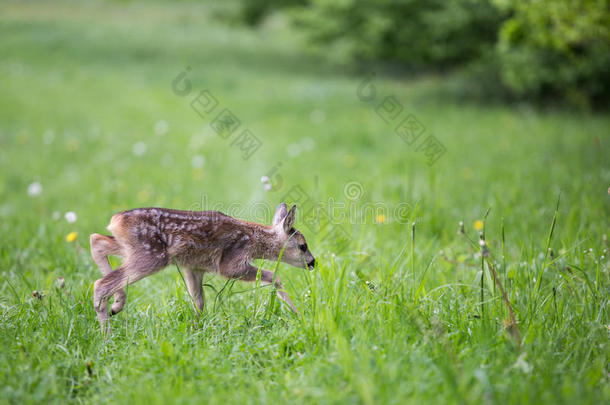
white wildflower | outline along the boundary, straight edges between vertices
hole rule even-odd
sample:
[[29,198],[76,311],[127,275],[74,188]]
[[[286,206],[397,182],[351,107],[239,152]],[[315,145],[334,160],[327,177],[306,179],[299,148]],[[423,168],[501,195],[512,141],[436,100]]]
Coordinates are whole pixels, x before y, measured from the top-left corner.
[[134,145],[132,150],[134,155],[138,156],[142,156],[146,153],[147,147],[147,145],[143,142],[138,142],[135,144]]
[[205,163],[205,157],[201,155],[195,155],[191,160],[191,166],[196,169],[200,169],[204,167]]
[[40,183],[38,182],[32,182],[28,187],[27,191],[28,195],[32,197],[36,197],[40,195],[42,192],[42,187]]
[[67,211],[64,216],[66,220],[68,223],[72,223],[76,222],[77,218],[77,217],[76,213],[72,211]]
[[168,132],[169,127],[168,122],[164,120],[159,120],[154,126],[154,130],[155,134],[159,136],[163,135]]

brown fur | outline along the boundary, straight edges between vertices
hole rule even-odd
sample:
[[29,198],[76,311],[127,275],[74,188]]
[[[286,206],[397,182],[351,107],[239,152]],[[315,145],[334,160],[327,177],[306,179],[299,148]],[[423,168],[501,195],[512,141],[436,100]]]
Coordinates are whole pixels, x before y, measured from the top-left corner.
[[[92,257],[99,267],[103,276],[94,283],[94,305],[102,330],[108,328],[109,316],[119,313],[123,308],[126,298],[124,290],[126,286],[161,270],[174,261],[184,269],[186,285],[198,311],[204,308],[202,281],[204,272],[215,272],[228,278],[255,281],[258,269],[250,264],[253,259],[277,260],[283,248],[282,260],[292,265],[306,268],[314,266],[315,259],[307,247],[304,236],[293,228],[296,206],[287,211],[285,203],[281,203],[276,211],[272,226],[238,220],[217,211],[182,211],[159,208],[142,208],[122,212],[113,216],[108,227],[113,236],[94,234],[90,237]],[[275,285],[278,289],[278,294],[294,311],[298,312],[284,290],[280,281],[276,276]],[[113,272],[108,261],[108,254],[123,257],[123,263]],[[273,284],[273,272],[262,269],[261,280],[263,284]],[[107,308],[108,298],[114,294],[114,301],[109,315]]]

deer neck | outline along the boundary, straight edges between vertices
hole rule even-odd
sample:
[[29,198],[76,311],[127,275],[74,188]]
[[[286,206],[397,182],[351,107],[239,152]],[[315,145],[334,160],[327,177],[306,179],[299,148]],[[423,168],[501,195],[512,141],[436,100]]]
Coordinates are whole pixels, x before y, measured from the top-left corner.
[[278,258],[283,246],[281,241],[273,227],[259,226],[255,227],[253,240],[255,244],[254,249],[254,259],[262,259],[276,261]]

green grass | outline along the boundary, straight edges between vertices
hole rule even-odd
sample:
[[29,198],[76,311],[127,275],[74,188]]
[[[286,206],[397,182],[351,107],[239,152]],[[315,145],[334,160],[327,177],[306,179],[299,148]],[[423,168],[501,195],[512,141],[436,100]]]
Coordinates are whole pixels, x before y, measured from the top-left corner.
[[[376,75],[377,103],[391,94],[447,147],[445,155],[431,168],[416,147],[405,144],[375,112],[375,103],[360,102],[356,92],[363,77],[310,52],[278,17],[255,32],[218,21],[221,10],[207,5],[122,2],[34,3],[8,2],[0,8],[0,403],[191,403],[195,401],[215,403],[606,403],[610,400],[608,243],[610,166],[610,117],[559,111],[540,112],[524,106],[478,105],[445,97],[443,78],[430,77],[412,81]],[[311,272],[279,265],[287,290],[304,315],[300,320],[272,299],[272,292],[239,282],[225,286],[223,279],[206,276],[206,311],[198,320],[191,308],[188,294],[174,266],[129,287],[127,308],[112,320],[113,334],[107,342],[100,334],[92,304],[92,282],[101,275],[88,254],[88,234],[103,231],[114,211],[139,206],[161,206],[184,209],[221,204],[243,218],[270,221],[271,217],[229,204],[276,206],[293,186],[301,186],[313,201],[348,204],[335,212],[336,222],[351,235],[347,247],[308,228],[302,215],[297,220],[320,264]],[[206,88],[263,142],[251,159],[243,160],[237,147],[219,136],[188,106],[194,95]],[[491,256],[516,315],[523,343],[520,347],[505,326],[510,316],[486,265],[481,284],[481,259],[473,222],[485,218],[485,234]],[[188,65],[193,92],[182,98],[172,92],[172,80]],[[386,217],[346,218],[346,209],[358,213],[377,203]],[[259,179],[280,162],[279,176],[271,176],[278,190],[265,192]],[[347,199],[344,188],[357,181],[360,198]],[[37,180],[43,188],[39,197],[29,197],[27,187]],[[154,125],[163,119],[170,127],[165,135],[155,135]],[[69,225],[62,215],[74,210],[79,220]],[[147,145],[142,157],[132,153],[137,142]],[[457,232],[460,220],[475,246]],[[202,168],[192,166],[194,156],[206,158]],[[554,228],[550,233],[559,193],[561,198]],[[64,239],[72,230],[79,233],[74,243]],[[45,293],[41,300],[32,297],[33,289]],[[65,289],[58,288],[57,277],[65,277]],[[416,222],[413,246],[410,222]],[[401,202],[411,209],[396,212]]]

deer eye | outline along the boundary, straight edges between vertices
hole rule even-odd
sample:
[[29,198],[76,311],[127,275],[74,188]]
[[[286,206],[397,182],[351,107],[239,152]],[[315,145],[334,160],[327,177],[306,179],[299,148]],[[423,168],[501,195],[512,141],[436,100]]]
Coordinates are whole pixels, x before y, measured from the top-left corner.
[[301,244],[300,243],[299,248],[301,251],[306,252],[307,250],[307,244]]

